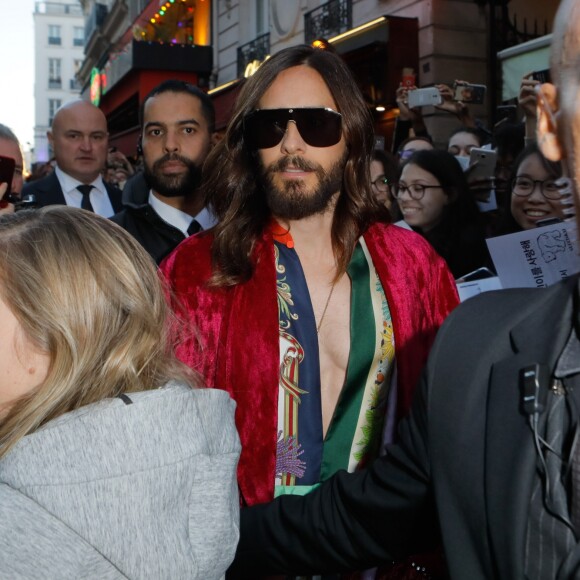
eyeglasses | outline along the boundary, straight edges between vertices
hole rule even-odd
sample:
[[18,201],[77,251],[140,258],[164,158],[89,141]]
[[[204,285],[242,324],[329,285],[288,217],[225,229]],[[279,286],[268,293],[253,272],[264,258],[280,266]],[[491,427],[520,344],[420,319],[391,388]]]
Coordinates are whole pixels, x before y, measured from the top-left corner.
[[410,158],[415,152],[415,149],[407,149],[400,152],[399,155],[400,160],[406,160]]
[[372,180],[371,185],[379,192],[385,193],[389,191],[389,180],[383,175],[378,177],[373,181]]
[[407,185],[403,183],[396,184],[396,186],[394,194],[395,198],[400,199],[404,193],[408,192],[410,197],[415,200],[419,200],[423,198],[425,194],[425,190],[431,188],[442,188],[442,185],[426,185],[418,183]]
[[341,140],[342,131],[341,114],[329,108],[317,108],[275,109],[257,109],[246,115],[243,121],[243,133],[245,142],[253,149],[263,149],[273,147],[280,143],[286,131],[287,126],[290,121],[295,122],[302,139],[309,145],[315,147],[328,147],[336,144]]
[[562,183],[557,183],[557,181],[553,179],[541,180],[536,180],[526,177],[516,177],[513,182],[512,192],[517,196],[524,197],[530,196],[534,191],[536,184],[539,184],[541,194],[547,199],[553,200],[557,200],[561,199],[563,190],[566,184]]

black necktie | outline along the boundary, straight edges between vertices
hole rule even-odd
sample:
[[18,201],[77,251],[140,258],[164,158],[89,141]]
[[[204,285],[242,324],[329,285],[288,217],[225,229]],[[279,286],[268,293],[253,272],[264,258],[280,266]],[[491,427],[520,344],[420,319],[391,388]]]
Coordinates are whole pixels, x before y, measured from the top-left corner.
[[87,185],[85,184],[77,186],[77,190],[81,192],[82,196],[81,208],[89,211],[94,212],[90,199],[90,193],[94,187],[91,185]]
[[189,226],[187,230],[188,235],[190,236],[202,230],[201,225],[194,219]]

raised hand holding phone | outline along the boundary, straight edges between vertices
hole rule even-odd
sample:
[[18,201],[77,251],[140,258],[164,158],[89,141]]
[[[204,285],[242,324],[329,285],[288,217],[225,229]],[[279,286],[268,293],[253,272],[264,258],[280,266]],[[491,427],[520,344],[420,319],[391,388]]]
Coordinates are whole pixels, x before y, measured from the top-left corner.
[[[464,102],[455,100],[454,98],[455,94],[453,88],[446,84],[436,84],[442,98],[441,104],[435,106],[440,110],[446,111],[454,115],[467,127],[476,127],[475,122],[471,116],[468,106]],[[457,83],[464,81],[455,81]]]

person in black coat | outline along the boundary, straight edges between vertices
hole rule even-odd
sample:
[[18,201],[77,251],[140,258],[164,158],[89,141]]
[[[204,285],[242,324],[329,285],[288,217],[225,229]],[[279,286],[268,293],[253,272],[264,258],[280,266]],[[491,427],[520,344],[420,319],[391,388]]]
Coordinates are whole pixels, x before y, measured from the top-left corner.
[[215,224],[215,219],[210,209],[204,207],[199,188],[203,163],[215,140],[215,114],[211,98],[197,87],[179,80],[168,80],[153,89],[144,100],[140,113],[142,132],[138,151],[143,155],[144,171],[131,178],[125,186],[123,194],[125,208],[112,219],[136,238],[158,264],[182,241],[190,235],[209,228]]
[[56,167],[53,173],[44,178],[27,183],[22,190],[22,199],[34,198],[37,206],[42,207],[50,205],[66,205],[86,209],[108,218],[122,209],[121,190],[104,182],[101,175],[106,163],[108,148],[107,120],[102,111],[87,101],[75,100],[60,107],[54,117],[51,129],[47,134],[49,142],[54,152]]

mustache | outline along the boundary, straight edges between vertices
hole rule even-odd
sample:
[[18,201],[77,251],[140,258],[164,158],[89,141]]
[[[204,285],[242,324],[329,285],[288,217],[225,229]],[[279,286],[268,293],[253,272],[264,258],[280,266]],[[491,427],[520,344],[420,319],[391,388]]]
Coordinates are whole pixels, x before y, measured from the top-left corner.
[[180,162],[189,167],[191,164],[191,160],[178,154],[174,153],[169,153],[154,162],[152,168],[154,170],[158,169],[164,164],[168,162],[176,161]]
[[286,170],[289,166],[305,171],[318,171],[320,167],[319,165],[308,161],[299,156],[295,156],[291,157],[283,157],[271,164],[268,168],[268,173],[272,173]]

